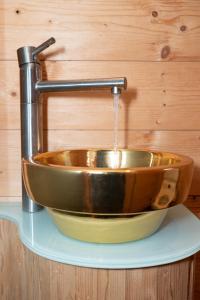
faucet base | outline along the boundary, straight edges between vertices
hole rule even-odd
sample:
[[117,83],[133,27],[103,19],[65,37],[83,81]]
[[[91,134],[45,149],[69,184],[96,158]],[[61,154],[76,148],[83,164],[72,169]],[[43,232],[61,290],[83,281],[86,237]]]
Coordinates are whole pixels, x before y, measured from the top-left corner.
[[22,199],[23,199],[22,203],[22,207],[23,211],[31,213],[37,212],[41,210],[42,208],[43,210],[43,206],[42,206],[38,204],[30,198],[28,196],[25,190],[24,185],[22,188]]

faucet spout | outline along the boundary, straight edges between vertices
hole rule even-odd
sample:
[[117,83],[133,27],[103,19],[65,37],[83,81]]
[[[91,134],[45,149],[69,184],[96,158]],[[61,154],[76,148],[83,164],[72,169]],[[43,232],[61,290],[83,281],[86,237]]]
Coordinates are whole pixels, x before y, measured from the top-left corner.
[[56,81],[38,81],[35,86],[36,90],[40,92],[55,92],[74,91],[84,90],[105,89],[109,89],[109,88],[113,90],[115,87],[120,89],[121,88],[126,89],[127,85],[127,81],[125,77],[120,78],[100,79],[75,80],[67,81],[62,80]]

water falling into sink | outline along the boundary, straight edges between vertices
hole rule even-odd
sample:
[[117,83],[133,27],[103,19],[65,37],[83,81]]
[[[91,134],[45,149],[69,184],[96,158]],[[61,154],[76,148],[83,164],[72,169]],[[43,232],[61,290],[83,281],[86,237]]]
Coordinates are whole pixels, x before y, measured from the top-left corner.
[[119,119],[119,106],[120,94],[114,94],[113,97],[114,97],[113,102],[114,100],[114,123],[113,140],[113,146],[115,153],[118,149],[118,135]]
[[119,143],[119,109],[120,95],[121,94],[117,93],[113,95],[114,112],[114,116],[113,133],[113,160],[112,158],[113,164],[112,168],[119,168],[120,166],[120,160],[121,162],[120,156],[120,152],[118,151]]

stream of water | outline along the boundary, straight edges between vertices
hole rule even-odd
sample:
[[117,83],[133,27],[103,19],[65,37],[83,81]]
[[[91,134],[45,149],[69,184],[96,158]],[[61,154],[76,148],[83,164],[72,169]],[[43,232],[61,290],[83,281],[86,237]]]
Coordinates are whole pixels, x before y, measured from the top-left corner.
[[114,118],[113,135],[113,148],[115,152],[118,150],[118,146],[119,140],[118,142],[119,136],[119,132],[118,134],[119,126],[119,106],[120,94],[114,94]]
[[114,116],[113,133],[113,150],[114,148],[113,157],[113,168],[119,168],[120,162],[118,147],[119,147],[119,108],[120,94],[114,94],[113,97],[114,97],[113,102],[114,100]]

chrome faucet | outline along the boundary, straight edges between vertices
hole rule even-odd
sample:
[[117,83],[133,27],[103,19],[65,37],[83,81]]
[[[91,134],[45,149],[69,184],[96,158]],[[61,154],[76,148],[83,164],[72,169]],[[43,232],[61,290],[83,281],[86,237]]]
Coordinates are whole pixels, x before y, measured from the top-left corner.
[[[45,81],[42,80],[42,68],[39,61],[38,54],[40,53],[54,43],[55,43],[55,39],[52,37],[37,47],[28,46],[22,47],[17,50],[18,59],[20,70],[20,95],[21,117],[21,152],[22,158],[29,159],[36,154],[44,151],[43,146],[43,107],[41,94],[45,92],[57,92],[96,89],[111,89],[112,94],[119,94],[122,88],[126,89],[127,83],[126,78],[94,79],[83,80]],[[30,212],[35,212],[42,208],[29,198],[22,179],[22,204],[23,210]]]

